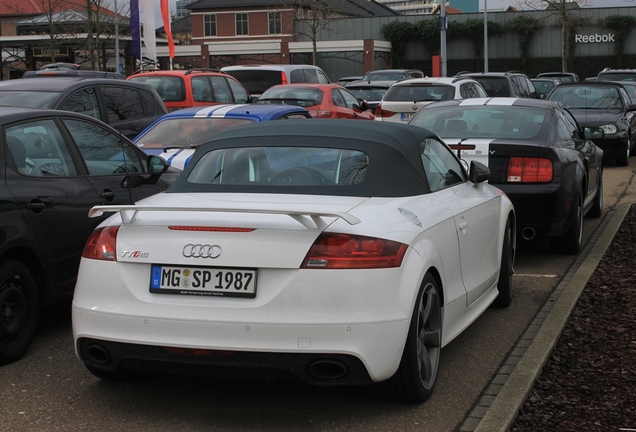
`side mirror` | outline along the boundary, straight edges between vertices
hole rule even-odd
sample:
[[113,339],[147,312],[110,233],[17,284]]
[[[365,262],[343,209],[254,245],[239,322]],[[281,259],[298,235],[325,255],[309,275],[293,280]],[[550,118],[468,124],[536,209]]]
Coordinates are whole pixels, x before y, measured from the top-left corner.
[[155,175],[156,174],[161,174],[168,170],[169,165],[164,159],[160,157],[155,155],[150,155],[147,161],[147,171],[151,174]]
[[488,180],[490,175],[490,171],[488,167],[482,163],[477,161],[471,161],[469,175],[469,179],[473,184],[478,185]]
[[368,110],[368,102],[365,100],[361,100],[360,103],[360,107],[362,111]]
[[594,140],[603,138],[604,134],[604,132],[602,128],[598,127],[584,127],[584,138],[588,140]]

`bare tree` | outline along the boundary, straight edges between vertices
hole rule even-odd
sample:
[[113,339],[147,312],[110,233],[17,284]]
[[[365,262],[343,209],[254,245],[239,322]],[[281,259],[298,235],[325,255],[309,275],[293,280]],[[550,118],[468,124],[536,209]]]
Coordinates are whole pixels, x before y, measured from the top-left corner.
[[561,26],[561,45],[562,71],[568,72],[568,61],[571,56],[571,45],[569,42],[573,33],[580,22],[580,18],[578,15],[571,13],[571,10],[589,6],[590,0],[518,0],[524,9],[543,10],[551,12],[545,19],[555,17]]
[[346,9],[352,5],[349,0],[287,0],[282,2],[282,7],[293,9],[295,20],[300,21],[300,25],[296,27],[296,34],[304,36],[312,42],[312,59],[311,64],[316,65],[317,59],[317,43],[319,34],[323,29],[327,29],[332,21],[347,16]]

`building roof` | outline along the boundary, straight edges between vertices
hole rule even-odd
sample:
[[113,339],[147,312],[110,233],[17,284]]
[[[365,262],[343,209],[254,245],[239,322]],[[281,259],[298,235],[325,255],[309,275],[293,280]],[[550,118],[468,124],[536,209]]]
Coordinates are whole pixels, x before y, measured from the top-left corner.
[[[208,10],[238,8],[271,7],[281,7],[293,4],[300,6],[308,3],[302,0],[199,0],[185,7],[192,10]],[[329,7],[335,10],[339,10],[346,15],[360,17],[385,16],[396,16],[400,14],[386,6],[373,0],[325,0]]]
[[86,10],[86,0],[74,0],[54,1],[50,2],[52,6],[48,6],[49,2],[38,0],[2,0],[0,3],[0,16],[11,16],[36,15],[45,14],[49,12],[58,12],[62,10]]

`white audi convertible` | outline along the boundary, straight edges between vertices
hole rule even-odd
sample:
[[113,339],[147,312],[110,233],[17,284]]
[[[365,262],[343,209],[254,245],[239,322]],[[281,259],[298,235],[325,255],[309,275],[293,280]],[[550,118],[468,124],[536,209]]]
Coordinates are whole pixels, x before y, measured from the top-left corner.
[[228,130],[197,149],[192,160],[169,189],[132,205],[93,207],[90,217],[113,213],[92,234],[83,252],[72,308],[75,350],[90,372],[103,379],[125,379],[148,373],[181,373],[210,375],[254,372],[276,378],[295,377],[312,384],[376,385],[384,397],[422,403],[434,392],[441,350],[490,306],[508,307],[512,297],[512,276],[516,242],[514,208],[507,196],[487,182],[489,171],[482,163],[472,162],[469,170],[435,134],[414,125],[318,119],[261,123]]

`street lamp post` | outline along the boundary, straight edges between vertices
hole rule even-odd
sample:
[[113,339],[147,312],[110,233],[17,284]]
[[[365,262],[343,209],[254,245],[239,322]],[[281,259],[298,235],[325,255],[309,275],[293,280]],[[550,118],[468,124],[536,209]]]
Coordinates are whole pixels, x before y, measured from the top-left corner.
[[484,53],[484,72],[488,72],[488,32],[487,11],[488,7],[487,4],[487,0],[484,0],[484,45],[483,49]]
[[119,64],[120,60],[119,35],[118,24],[119,19],[118,18],[118,13],[117,0],[114,0],[115,16],[115,67],[116,73],[120,73],[120,68]]

